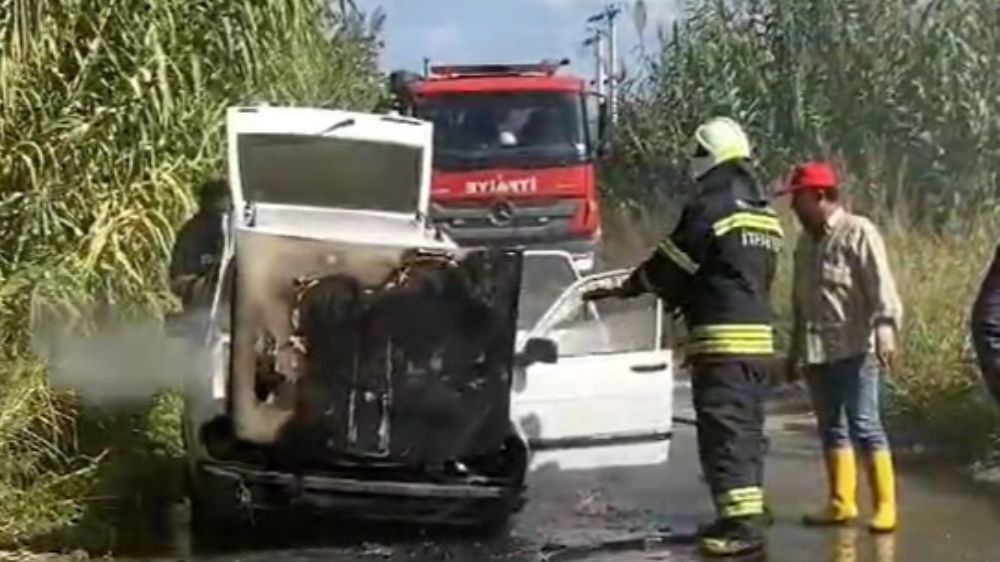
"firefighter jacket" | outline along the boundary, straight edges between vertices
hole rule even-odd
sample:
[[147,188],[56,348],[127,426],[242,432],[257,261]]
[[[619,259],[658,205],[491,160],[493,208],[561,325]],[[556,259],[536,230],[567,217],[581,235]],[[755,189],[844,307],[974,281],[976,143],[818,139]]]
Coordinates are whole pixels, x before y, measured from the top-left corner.
[[774,351],[770,289],[782,243],[782,230],[776,213],[769,207],[761,189],[743,162],[727,162],[713,169],[699,180],[700,190],[695,199],[685,207],[673,233],[663,241],[648,259],[638,266],[625,283],[624,290],[631,293],[653,292],[663,299],[670,310],[680,309],[688,326],[689,340],[686,352],[689,357],[770,357]]

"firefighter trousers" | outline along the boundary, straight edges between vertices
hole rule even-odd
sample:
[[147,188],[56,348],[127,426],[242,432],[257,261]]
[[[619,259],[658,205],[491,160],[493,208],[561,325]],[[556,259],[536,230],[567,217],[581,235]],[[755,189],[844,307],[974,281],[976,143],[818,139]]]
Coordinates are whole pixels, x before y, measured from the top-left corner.
[[692,367],[691,379],[697,426],[699,454],[703,472],[710,488],[719,517],[724,519],[762,515],[764,510],[763,467],[766,444],[763,431],[764,417],[764,403],[769,386],[768,365],[763,361],[733,359],[697,362]]

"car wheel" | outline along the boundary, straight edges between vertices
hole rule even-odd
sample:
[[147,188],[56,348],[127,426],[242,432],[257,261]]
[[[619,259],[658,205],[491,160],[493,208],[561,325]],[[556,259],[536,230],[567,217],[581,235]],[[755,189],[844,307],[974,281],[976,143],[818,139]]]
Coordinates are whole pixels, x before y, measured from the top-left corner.
[[238,505],[235,494],[230,486],[216,481],[209,477],[198,467],[188,473],[188,493],[190,512],[190,529],[193,546],[198,549],[209,549],[230,546],[233,541],[254,524],[254,517],[251,511]]
[[508,476],[510,480],[508,502],[508,515],[518,513],[522,510],[526,502],[526,482],[530,456],[530,452],[526,444],[512,429],[511,433],[504,442],[502,453],[504,474]]
[[522,485],[515,491],[510,502],[510,513],[515,514],[522,511],[527,502],[526,491],[527,490],[526,486]]
[[483,516],[481,520],[476,524],[472,530],[474,534],[483,539],[491,539],[501,537],[509,534],[511,521],[511,510],[506,506],[491,510]]
[[515,435],[512,434],[505,440],[503,453],[506,472],[510,475],[513,488],[520,490],[524,485],[526,480],[529,461],[530,453],[525,443]]

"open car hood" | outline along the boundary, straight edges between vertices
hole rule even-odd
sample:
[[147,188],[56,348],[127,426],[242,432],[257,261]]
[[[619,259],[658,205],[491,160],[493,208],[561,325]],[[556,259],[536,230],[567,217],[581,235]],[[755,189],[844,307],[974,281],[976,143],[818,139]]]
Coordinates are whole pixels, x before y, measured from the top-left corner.
[[227,121],[229,172],[237,228],[248,227],[263,232],[300,237],[343,240],[349,238],[365,243],[391,242],[396,245],[408,245],[406,239],[425,238],[430,189],[432,126],[426,122],[399,117],[334,110],[290,107],[230,108]]

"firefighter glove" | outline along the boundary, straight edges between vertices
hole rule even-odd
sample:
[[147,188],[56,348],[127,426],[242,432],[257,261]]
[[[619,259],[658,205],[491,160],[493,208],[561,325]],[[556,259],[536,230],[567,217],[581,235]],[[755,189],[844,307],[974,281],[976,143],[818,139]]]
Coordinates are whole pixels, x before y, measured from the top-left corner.
[[638,296],[642,292],[635,290],[626,283],[615,287],[599,287],[585,292],[582,297],[584,301],[597,301],[611,298],[626,299]]

